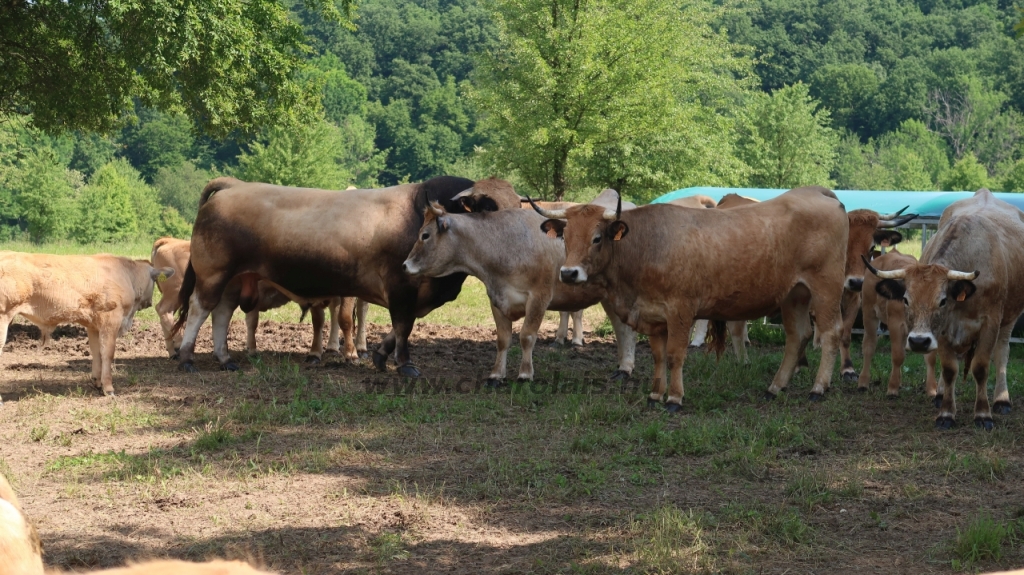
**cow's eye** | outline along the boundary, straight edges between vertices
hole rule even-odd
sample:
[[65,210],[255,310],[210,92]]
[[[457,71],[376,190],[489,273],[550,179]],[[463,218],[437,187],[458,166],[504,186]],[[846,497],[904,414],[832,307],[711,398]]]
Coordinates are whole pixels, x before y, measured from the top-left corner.
[[905,296],[901,299],[903,299],[903,302],[905,305],[909,305],[909,299]]
[[421,237],[421,240],[425,241],[429,238],[429,234],[427,233],[423,233]]
[[592,243],[595,244],[595,245],[600,243],[601,241],[601,237],[602,236],[598,235],[593,238]]
[[939,307],[942,307],[947,304],[946,303],[947,298],[945,297],[940,298]]

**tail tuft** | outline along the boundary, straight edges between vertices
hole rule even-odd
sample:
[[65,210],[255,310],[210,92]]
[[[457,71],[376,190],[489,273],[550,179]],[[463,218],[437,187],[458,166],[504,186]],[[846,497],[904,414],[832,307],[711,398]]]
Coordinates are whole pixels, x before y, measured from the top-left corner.
[[727,326],[725,321],[717,320],[710,320],[707,334],[706,343],[708,352],[714,351],[717,359],[720,359],[726,349],[727,333]]
[[179,300],[179,310],[177,319],[172,328],[172,335],[179,333],[187,320],[190,304],[190,299],[195,289],[196,283],[196,275],[190,260],[184,274],[181,287],[178,294]]

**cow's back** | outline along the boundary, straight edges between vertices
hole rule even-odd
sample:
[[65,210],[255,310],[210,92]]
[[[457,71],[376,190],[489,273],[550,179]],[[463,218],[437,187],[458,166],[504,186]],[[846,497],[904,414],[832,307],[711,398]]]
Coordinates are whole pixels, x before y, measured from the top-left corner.
[[155,241],[151,256],[151,264],[155,269],[170,268],[174,270],[174,274],[162,282],[158,282],[157,287],[165,297],[173,301],[177,299],[177,295],[181,287],[183,278],[190,258],[190,241],[167,237],[163,237]]
[[61,322],[79,321],[79,317],[91,311],[111,311],[126,301],[131,302],[135,300],[135,291],[125,258],[103,254],[84,256],[16,253],[0,260],[0,301],[7,309],[18,306],[27,307],[26,318],[31,314],[47,314]]

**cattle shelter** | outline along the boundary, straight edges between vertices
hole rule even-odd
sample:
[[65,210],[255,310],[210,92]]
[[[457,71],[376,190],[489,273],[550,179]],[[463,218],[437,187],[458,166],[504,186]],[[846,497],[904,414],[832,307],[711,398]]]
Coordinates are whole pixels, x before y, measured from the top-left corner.
[[[922,191],[905,191],[833,190],[848,211],[856,209],[870,209],[880,213],[892,213],[906,207],[905,214],[917,214],[917,217],[900,227],[921,230],[921,249],[922,253],[929,238],[933,236],[937,228],[942,212],[953,202],[973,196],[974,192]],[[787,191],[786,189],[707,187],[690,187],[667,193],[655,199],[650,203],[666,203],[680,198],[698,195],[705,195],[719,202],[727,194],[733,193],[760,201],[770,200]],[[993,193],[995,197],[1008,203],[1024,211],[1024,194],[1014,193]],[[1024,321],[1018,318],[1011,343],[1024,343]],[[863,333],[860,329],[854,333]]]

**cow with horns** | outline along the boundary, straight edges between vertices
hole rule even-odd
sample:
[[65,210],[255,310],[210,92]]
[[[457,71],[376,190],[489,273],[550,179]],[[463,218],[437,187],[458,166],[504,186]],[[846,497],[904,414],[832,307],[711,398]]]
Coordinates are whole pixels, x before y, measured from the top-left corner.
[[657,405],[665,395],[666,370],[670,381],[665,408],[678,412],[683,398],[682,368],[687,352],[690,331],[696,319],[713,319],[720,351],[725,321],[753,320],[781,307],[786,334],[785,356],[766,395],[771,399],[788,386],[800,354],[812,338],[812,312],[822,346],[822,357],[810,399],[820,401],[829,387],[839,345],[840,303],[845,276],[845,254],[850,226],[843,206],[829,189],[813,186],[791,190],[772,200],[729,210],[685,208],[668,204],[652,204],[625,212],[587,204],[562,210],[535,209],[548,219],[541,224],[542,231],[565,238],[566,259],[560,270],[560,280],[569,284],[595,284],[605,289],[610,307],[627,325],[649,336],[655,367],[649,405]]
[[[937,428],[948,429],[954,427],[956,410],[954,386],[958,371],[958,354],[971,357],[969,368],[976,382],[974,424],[987,430],[994,429],[992,413],[1007,414],[1011,407],[1006,378],[1010,336],[1015,323],[1024,308],[1024,246],[1024,213],[1007,203],[997,199],[986,189],[980,189],[972,197],[955,202],[944,210],[936,233],[927,246],[919,263],[888,271],[873,268],[865,259],[865,266],[881,280],[875,286],[876,292],[888,299],[905,302],[909,331],[906,345],[912,352],[925,353],[937,350],[941,367],[941,384],[935,399],[940,409],[936,422]],[[996,370],[994,404],[990,407],[986,385],[992,361]]]

